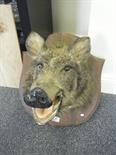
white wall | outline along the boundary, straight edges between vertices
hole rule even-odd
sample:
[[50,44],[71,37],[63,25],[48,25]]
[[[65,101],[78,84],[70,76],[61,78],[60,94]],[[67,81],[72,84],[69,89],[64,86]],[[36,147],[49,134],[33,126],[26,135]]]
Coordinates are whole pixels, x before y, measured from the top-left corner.
[[116,40],[116,0],[52,0],[53,25],[54,31],[55,32],[70,32],[75,33],[79,35],[89,35],[91,39],[92,51],[93,54],[106,60],[103,68],[101,84],[102,84],[102,92],[116,94],[116,48],[115,44]]
[[115,46],[116,42],[116,0],[92,0],[91,11],[90,20],[89,31],[89,35],[91,38],[92,49],[92,53],[95,55],[106,59],[103,70],[102,75],[102,92],[111,93],[116,94],[116,44]]
[[52,0],[52,10],[53,22],[53,26],[54,32],[68,32],[75,33],[79,35],[86,35],[88,34],[89,22],[90,12],[91,0]]

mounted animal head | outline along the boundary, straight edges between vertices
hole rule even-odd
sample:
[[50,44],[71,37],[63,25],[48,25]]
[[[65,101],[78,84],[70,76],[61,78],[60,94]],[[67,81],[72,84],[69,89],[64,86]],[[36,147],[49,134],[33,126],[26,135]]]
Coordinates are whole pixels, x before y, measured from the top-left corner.
[[78,37],[70,34],[64,33],[57,33],[50,35],[46,42],[44,40],[39,34],[33,32],[27,37],[26,44],[27,50],[32,59],[32,62],[28,71],[27,76],[24,87],[25,92],[24,96],[24,100],[27,105],[33,108],[34,114],[36,120],[40,124],[44,124],[51,120],[56,114],[61,114],[65,111],[71,108],[83,106],[89,102],[89,98],[91,94],[94,87],[94,83],[90,68],[89,67],[91,61],[90,46],[90,41],[89,37]]

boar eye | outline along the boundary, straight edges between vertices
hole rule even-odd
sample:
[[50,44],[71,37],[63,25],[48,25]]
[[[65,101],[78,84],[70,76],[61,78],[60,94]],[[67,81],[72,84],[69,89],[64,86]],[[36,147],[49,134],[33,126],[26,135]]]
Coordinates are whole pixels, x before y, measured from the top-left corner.
[[43,69],[44,65],[42,63],[38,63],[37,66],[38,70],[39,70]]
[[71,70],[72,68],[72,66],[71,65],[67,65],[64,67],[64,71],[67,72]]

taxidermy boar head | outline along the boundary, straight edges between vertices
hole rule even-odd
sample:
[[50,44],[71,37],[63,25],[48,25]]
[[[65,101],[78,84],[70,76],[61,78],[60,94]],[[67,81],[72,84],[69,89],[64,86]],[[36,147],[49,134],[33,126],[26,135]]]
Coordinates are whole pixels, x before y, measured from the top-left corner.
[[32,108],[34,112],[34,116],[36,120],[39,124],[44,124],[53,119],[56,114],[59,115],[71,108],[77,108],[82,106],[86,106],[88,104],[95,87],[95,78],[92,73],[91,66],[93,60],[90,51],[90,41],[89,37],[78,37],[70,34],[64,33],[57,33],[50,35],[48,40],[45,42],[43,38],[38,34],[33,32],[27,37],[26,44],[27,50],[32,59],[33,59],[28,71],[24,86],[25,93],[24,94],[24,100],[26,104]]

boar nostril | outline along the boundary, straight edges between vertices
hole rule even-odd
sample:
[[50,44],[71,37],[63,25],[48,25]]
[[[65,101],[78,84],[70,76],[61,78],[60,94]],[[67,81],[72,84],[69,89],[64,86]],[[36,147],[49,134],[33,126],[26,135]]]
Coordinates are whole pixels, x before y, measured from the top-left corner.
[[25,94],[24,96],[24,100],[26,103],[31,102],[35,102],[36,100],[36,98],[29,94]]
[[42,97],[41,97],[38,99],[40,103],[45,104],[46,102],[46,98]]

